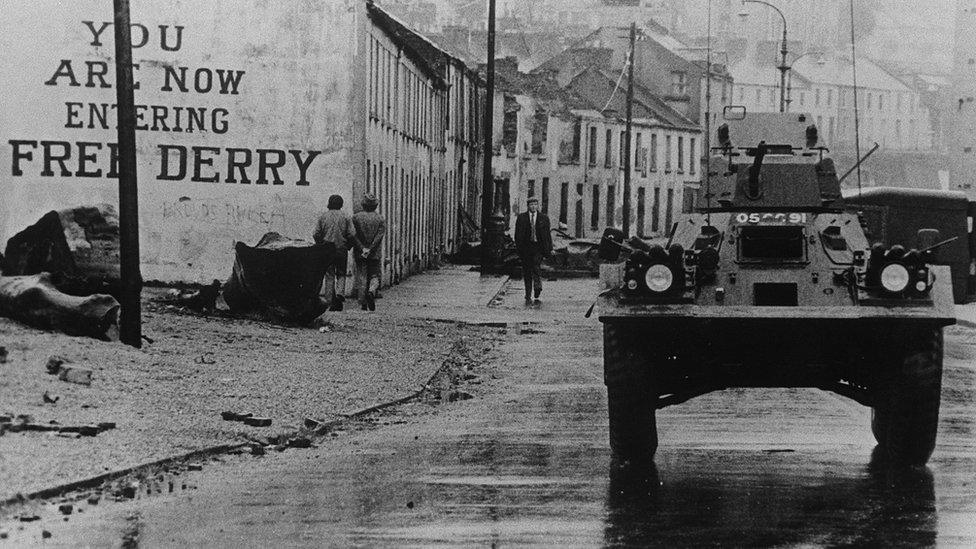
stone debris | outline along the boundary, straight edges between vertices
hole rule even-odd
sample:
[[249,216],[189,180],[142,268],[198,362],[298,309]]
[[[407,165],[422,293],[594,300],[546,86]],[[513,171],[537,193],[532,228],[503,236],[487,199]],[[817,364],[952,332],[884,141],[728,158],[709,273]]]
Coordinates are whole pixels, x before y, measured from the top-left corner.
[[32,522],[40,520],[40,517],[37,515],[27,514],[23,514],[18,517],[19,521],[24,522]]
[[471,394],[463,391],[456,390],[449,392],[448,398],[448,402],[452,402],[468,400],[474,398]]
[[249,418],[253,417],[253,413],[238,413],[229,411],[225,411],[221,413],[222,419],[226,421],[244,421]]
[[90,496],[86,500],[89,505],[96,505],[98,504],[100,500],[100,496],[96,494],[94,494]]
[[61,514],[66,515],[71,515],[74,510],[73,504],[69,503],[64,503],[59,505],[58,509]]
[[42,530],[42,538],[47,539],[52,537],[52,536],[51,532],[45,529],[46,530]]
[[46,365],[46,370],[48,374],[55,375],[59,374],[61,367],[66,363],[71,362],[66,359],[57,355],[53,355],[48,358]]
[[73,367],[67,367],[62,365],[58,373],[58,379],[63,381],[83,385],[90,386],[92,382],[93,371],[89,369]]
[[255,456],[261,456],[265,455],[266,452],[264,446],[258,445],[256,444],[251,447],[251,454]]
[[45,391],[42,396],[44,402],[46,403],[53,404],[57,403],[60,399],[60,395],[52,395],[49,391]]
[[319,429],[322,425],[322,422],[318,420],[312,418],[306,417],[303,422],[304,428],[311,430]]
[[116,495],[126,499],[131,499],[135,498],[138,490],[138,483],[134,481],[124,486],[116,492]]
[[268,427],[272,425],[272,419],[264,417],[248,417],[243,420],[245,425],[256,427]]
[[288,440],[287,444],[289,447],[306,449],[312,447],[312,442],[310,438],[304,437],[297,437]]
[[7,362],[8,356],[8,352],[5,346],[0,346],[0,364],[3,364]]
[[202,471],[203,469],[202,465],[198,464],[188,464],[187,466],[187,470],[190,471]]

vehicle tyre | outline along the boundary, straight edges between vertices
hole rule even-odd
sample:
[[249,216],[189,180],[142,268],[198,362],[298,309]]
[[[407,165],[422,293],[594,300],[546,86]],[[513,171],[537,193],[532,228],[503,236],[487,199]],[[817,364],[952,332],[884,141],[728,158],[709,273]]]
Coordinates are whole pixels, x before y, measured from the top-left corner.
[[658,445],[655,414],[657,395],[650,382],[649,364],[646,356],[641,352],[642,346],[636,344],[639,340],[629,327],[604,324],[604,370],[608,396],[610,446],[615,458],[620,461],[634,463],[652,461]]
[[876,403],[872,410],[872,431],[886,458],[891,464],[920,466],[926,464],[934,449],[936,440],[941,394],[943,351],[943,337],[941,328],[920,333],[906,338],[898,352],[889,358],[882,367],[891,367],[890,377],[882,382]]

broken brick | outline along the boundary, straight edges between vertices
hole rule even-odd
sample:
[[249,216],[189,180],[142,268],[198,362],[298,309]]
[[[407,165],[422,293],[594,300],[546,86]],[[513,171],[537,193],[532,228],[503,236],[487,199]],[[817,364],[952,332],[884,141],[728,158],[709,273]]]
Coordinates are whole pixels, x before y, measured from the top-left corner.
[[62,357],[53,355],[48,358],[46,365],[46,370],[48,374],[55,375],[59,373],[63,365],[69,361]]
[[88,369],[72,367],[66,367],[62,366],[58,374],[58,378],[63,381],[89,386],[92,382],[93,371]]
[[260,427],[268,427],[272,425],[272,421],[271,418],[261,417],[248,417],[243,419],[244,424],[249,426]]
[[303,437],[297,437],[288,440],[288,446],[294,448],[311,448],[312,442],[309,438]]
[[244,421],[248,418],[254,417],[252,413],[238,413],[229,411],[225,411],[221,413],[222,419],[226,421]]
[[100,497],[97,495],[91,495],[86,500],[88,504],[92,505],[96,505],[100,502]]
[[190,471],[202,471],[203,467],[199,464],[188,464],[187,466],[187,470]]
[[251,454],[255,456],[261,456],[266,454],[265,449],[263,446],[259,445],[254,445],[251,449]]
[[64,515],[69,515],[73,512],[74,508],[71,503],[66,503],[59,505],[58,510]]

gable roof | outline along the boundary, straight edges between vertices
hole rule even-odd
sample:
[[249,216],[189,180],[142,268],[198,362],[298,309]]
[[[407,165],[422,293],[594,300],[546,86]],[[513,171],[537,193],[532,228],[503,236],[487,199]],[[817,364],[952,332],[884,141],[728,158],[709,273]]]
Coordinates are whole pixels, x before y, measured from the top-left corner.
[[[635,118],[648,118],[662,125],[694,131],[700,130],[699,126],[691,120],[670,106],[660,98],[635,80],[634,85],[634,96]],[[581,72],[568,84],[571,90],[585,96],[587,92],[582,84],[583,78],[597,78],[611,85],[616,85],[618,77],[596,67],[588,67]],[[610,95],[600,97],[586,97],[591,103],[602,103],[596,107],[602,109],[609,99],[611,108],[619,113],[625,112],[626,104],[626,89],[629,81],[625,77],[620,79],[620,87],[611,99]]]

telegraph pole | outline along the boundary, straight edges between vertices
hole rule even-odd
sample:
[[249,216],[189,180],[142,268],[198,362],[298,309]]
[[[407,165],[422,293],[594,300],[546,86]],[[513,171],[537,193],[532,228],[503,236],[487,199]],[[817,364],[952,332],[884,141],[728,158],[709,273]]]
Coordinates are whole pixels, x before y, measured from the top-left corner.
[[137,177],[135,139],[135,114],[133,88],[132,55],[129,0],[114,0],[117,112],[117,123],[119,191],[120,265],[121,288],[120,339],[123,343],[137,348],[141,347],[142,334],[141,327],[141,300],[142,280],[140,270]]
[[633,112],[634,86],[633,82],[634,76],[634,63],[636,36],[636,22],[631,24],[630,35],[630,46],[628,62],[628,82],[626,106],[626,127],[623,159],[624,166],[623,201],[623,231],[626,238],[630,238],[630,223],[632,168],[631,152],[632,146]]
[[482,273],[489,272],[492,267],[495,244],[493,235],[489,234],[492,214],[494,209],[494,192],[492,163],[493,157],[493,103],[495,72],[495,64],[496,0],[489,0],[488,5],[487,62],[485,111],[483,125],[483,166],[482,211],[481,219],[482,225]]

